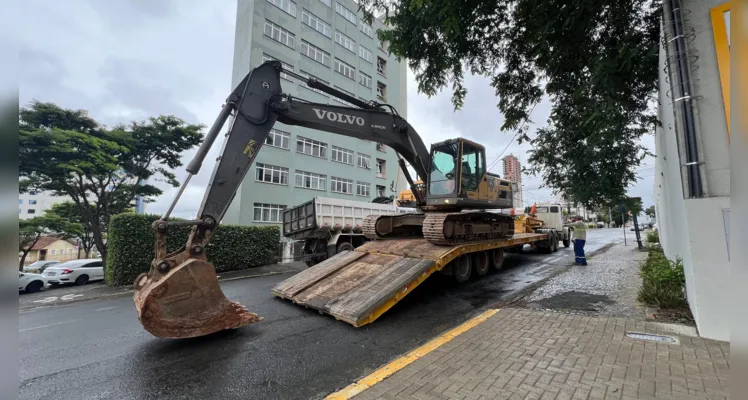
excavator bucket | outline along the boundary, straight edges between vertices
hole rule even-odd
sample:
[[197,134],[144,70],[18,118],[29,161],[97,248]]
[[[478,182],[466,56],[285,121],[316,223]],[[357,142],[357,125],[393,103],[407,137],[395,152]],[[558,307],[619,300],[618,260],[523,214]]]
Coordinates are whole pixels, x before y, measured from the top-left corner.
[[139,319],[146,330],[155,336],[163,338],[188,338],[202,336],[223,330],[237,328],[263,320],[257,314],[249,312],[241,303],[228,301],[219,285],[214,266],[209,262],[193,258],[188,258],[183,262],[163,275],[156,270],[146,274],[142,274],[136,279],[134,299]]

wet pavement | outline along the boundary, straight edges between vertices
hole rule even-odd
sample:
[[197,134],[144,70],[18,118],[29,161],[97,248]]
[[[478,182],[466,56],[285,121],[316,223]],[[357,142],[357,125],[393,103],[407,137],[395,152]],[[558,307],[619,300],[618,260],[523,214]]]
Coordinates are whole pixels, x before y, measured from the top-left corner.
[[[536,283],[568,268],[573,259],[572,248],[562,248],[558,253],[543,255],[529,252],[519,255],[507,253],[504,270],[461,285],[439,275],[430,278],[373,324],[358,328],[271,296],[270,288],[290,275],[273,275],[221,282],[221,286],[228,297],[242,303],[265,318],[262,322],[238,330],[196,339],[174,341],[155,338],[143,330],[137,319],[131,296],[122,296],[20,311],[20,399],[234,399],[298,399],[321,398],[488,308],[496,306]],[[590,230],[586,249],[591,252],[611,242],[622,240],[621,230]]]

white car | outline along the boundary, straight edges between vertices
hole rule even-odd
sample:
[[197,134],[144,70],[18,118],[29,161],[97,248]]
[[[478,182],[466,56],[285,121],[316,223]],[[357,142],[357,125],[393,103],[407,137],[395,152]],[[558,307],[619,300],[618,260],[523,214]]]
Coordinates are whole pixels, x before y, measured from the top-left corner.
[[74,283],[78,285],[82,285],[95,280],[104,280],[103,264],[101,259],[80,259],[65,262],[48,267],[43,274],[44,277],[50,285],[55,286],[62,284]]
[[31,273],[19,272],[19,291],[24,291],[28,293],[32,293],[40,291],[47,284],[46,280],[42,275]]
[[53,260],[40,260],[42,261],[37,261],[28,265],[23,267],[23,272],[39,273],[43,273],[46,268],[52,265],[59,264],[61,261]]

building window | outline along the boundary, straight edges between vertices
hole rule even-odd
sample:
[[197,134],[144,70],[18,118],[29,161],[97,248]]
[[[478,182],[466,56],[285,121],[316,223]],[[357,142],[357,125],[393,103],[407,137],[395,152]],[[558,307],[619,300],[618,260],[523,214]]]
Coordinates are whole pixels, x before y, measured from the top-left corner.
[[254,203],[254,222],[263,222],[278,223],[282,222],[282,212],[287,206],[283,205],[260,203]]
[[265,23],[264,32],[265,36],[267,36],[280,43],[290,48],[295,49],[295,35],[292,33],[269,21],[266,20]]
[[386,161],[381,159],[376,159],[376,174],[378,178],[384,178],[386,174]]
[[28,199],[28,204],[35,205],[37,204],[37,200],[31,199],[29,201]]
[[19,199],[18,202],[18,204],[23,204],[23,200],[21,199]]
[[362,21],[360,23],[360,30],[366,35],[371,38],[373,38],[374,34],[372,26]]
[[305,9],[303,9],[302,14],[302,22],[325,36],[331,39],[331,26],[325,22],[320,18],[311,13]]
[[333,192],[347,194],[353,194],[353,180],[346,179],[334,177],[331,177],[331,191]]
[[378,81],[377,84],[377,98],[382,101],[386,101],[386,85],[383,83]]
[[275,166],[261,163],[256,163],[256,181],[261,182],[279,184],[284,185],[288,185],[288,168]]
[[373,55],[371,51],[364,47],[360,45],[359,46],[359,54],[360,58],[361,58],[369,62],[369,63],[373,63]]
[[335,71],[347,77],[352,80],[355,80],[355,68],[341,61],[336,58],[335,61]]
[[353,151],[336,146],[333,145],[332,148],[332,158],[331,156],[332,161],[340,162],[346,164],[353,165],[354,152]]
[[319,48],[302,39],[301,44],[301,53],[309,58],[314,60],[319,63],[328,67],[330,66],[330,54]]
[[295,178],[295,187],[326,191],[326,175],[323,175],[315,173],[297,170],[296,169]]
[[275,129],[271,129],[270,133],[266,139],[265,144],[270,146],[288,150],[290,149],[290,133],[282,131]]
[[302,137],[298,136],[297,139],[297,152],[317,157],[326,158],[327,143],[325,143]]
[[357,24],[357,18],[356,14],[355,14],[349,10],[340,3],[336,1],[336,5],[335,8],[337,13],[355,25]]
[[371,76],[368,75],[359,71],[358,73],[359,77],[358,81],[361,85],[370,89],[372,84],[372,80]]
[[356,44],[354,40],[350,38],[336,30],[335,35],[335,42],[337,43],[351,52],[355,54],[356,52]]
[[[316,88],[311,88],[313,87],[308,86],[306,81],[303,82],[303,87],[314,92],[319,94],[329,99],[329,95]],[[325,81],[316,77],[316,76],[309,74],[301,69],[300,74],[308,79],[312,78],[323,83],[327,84],[329,83]]]
[[376,149],[376,150],[382,152],[386,152],[386,148],[384,144],[378,143],[377,142]]
[[383,58],[379,57],[377,57],[377,72],[381,75],[385,77],[386,77],[386,62]]
[[357,166],[362,168],[369,169],[371,168],[371,156],[362,153],[358,153],[357,164]]
[[376,185],[377,197],[384,197],[385,195],[385,186],[380,185]]
[[[346,105],[350,107],[358,107],[351,103],[333,96],[333,100],[339,103]],[[350,96],[355,98],[355,94],[352,93],[338,86],[334,86],[336,89],[341,91],[349,95]]]
[[50,255],[56,255],[56,249],[51,249],[50,251]]
[[[268,55],[267,54],[263,54],[263,63],[268,61],[275,60],[280,61],[282,65],[282,70],[287,70],[293,72],[295,68],[291,65]],[[287,80],[291,82],[295,82],[292,76],[287,74],[281,71],[280,76],[280,77]]]
[[27,212],[27,214],[35,214],[35,209],[28,209]]
[[290,0],[266,0],[270,3],[292,16],[296,18],[296,3]]
[[329,7],[333,7],[332,6],[331,0],[320,0],[320,2],[321,2],[327,6]]
[[369,197],[370,195],[370,183],[366,182],[357,181],[356,193],[358,196],[362,196]]

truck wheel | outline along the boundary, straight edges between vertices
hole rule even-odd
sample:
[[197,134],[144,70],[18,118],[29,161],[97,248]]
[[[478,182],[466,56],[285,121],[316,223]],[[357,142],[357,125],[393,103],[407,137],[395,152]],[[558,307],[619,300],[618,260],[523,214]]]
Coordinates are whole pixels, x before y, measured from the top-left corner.
[[487,274],[489,270],[490,265],[489,264],[489,257],[488,253],[490,251],[482,251],[473,253],[473,259],[472,261],[474,270],[477,276],[483,276]]
[[469,280],[471,273],[471,259],[469,255],[462,255],[452,261],[453,265],[452,268],[453,272],[453,276],[455,280],[459,283],[463,283]]
[[337,253],[335,254],[345,251],[352,251],[354,250],[354,246],[350,243],[348,242],[344,242],[337,245]]
[[553,234],[552,247],[553,245],[552,252],[557,252],[559,249],[559,240],[557,235],[555,234]]
[[497,248],[498,249],[489,250],[491,267],[495,270],[501,270],[503,266],[504,257],[504,253],[503,249]]
[[570,246],[570,238],[569,240],[567,235],[567,238],[563,239],[563,244],[565,248],[571,247]]
[[312,259],[308,259],[304,261],[307,267],[311,267],[317,264],[316,260]]

